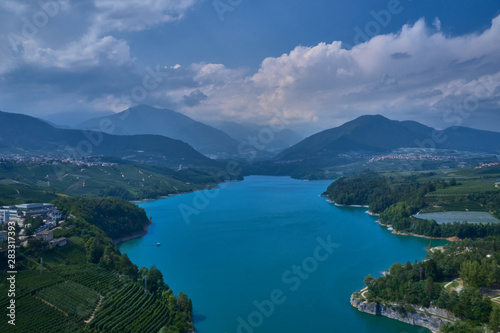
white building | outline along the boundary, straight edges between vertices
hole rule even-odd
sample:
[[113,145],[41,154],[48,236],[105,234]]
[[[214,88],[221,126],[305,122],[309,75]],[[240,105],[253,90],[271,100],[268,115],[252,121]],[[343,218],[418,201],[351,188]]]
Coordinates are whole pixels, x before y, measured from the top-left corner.
[[3,211],[0,215],[0,224],[3,223],[8,223],[10,218],[10,212],[7,210],[3,210]]
[[14,207],[24,215],[22,216],[35,215],[40,215],[43,217],[45,217],[57,209],[54,204],[44,203],[29,203],[27,204],[23,204],[17,205]]
[[4,206],[0,208],[0,223],[11,222],[9,221],[17,222],[21,222],[24,217],[20,211],[14,206]]
[[61,213],[54,204],[44,203],[29,203],[25,204],[16,205],[8,206],[3,206],[0,210],[0,223],[11,221],[17,222],[21,224],[26,216],[35,216],[39,215],[43,218],[49,221],[54,221],[57,219],[62,217]]

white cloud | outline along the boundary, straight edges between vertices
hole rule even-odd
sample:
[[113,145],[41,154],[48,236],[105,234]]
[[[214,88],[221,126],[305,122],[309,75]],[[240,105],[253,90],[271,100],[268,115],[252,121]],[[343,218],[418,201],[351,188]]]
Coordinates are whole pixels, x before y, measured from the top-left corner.
[[[0,35],[0,74],[27,65],[50,67],[70,70],[104,66],[120,66],[134,61],[130,57],[130,48],[126,40],[115,37],[114,33],[120,31],[135,31],[148,29],[163,23],[181,19],[199,0],[123,0],[119,1],[109,0],[95,0],[91,3],[72,3],[67,0],[51,0],[33,3],[29,5],[10,0],[0,2],[0,9],[4,9],[3,14],[0,10],[0,28],[7,33]],[[76,23],[68,28],[68,19]],[[77,27],[84,26],[84,32]],[[61,39],[66,33],[68,36]]]
[[441,29],[441,22],[439,18],[437,17],[436,17],[433,22],[433,26],[434,26],[436,30],[440,31]]
[[99,37],[95,35],[85,35],[78,41],[70,43],[63,48],[54,50],[49,47],[44,48],[39,45],[36,40],[29,40],[23,43],[23,47],[24,51],[23,56],[26,63],[41,66],[59,68],[67,70],[78,70],[95,66],[100,65],[112,64],[114,66],[120,66],[130,62],[130,49],[126,41],[117,39],[111,36],[107,36]]
[[194,65],[194,78],[208,97],[201,105],[184,110],[194,116],[207,117],[209,109],[218,114],[260,120],[271,117],[271,111],[286,109],[293,122],[321,121],[322,125],[336,125],[362,114],[379,113],[398,119],[408,118],[408,114],[418,114],[421,119],[431,119],[438,125],[446,126],[443,115],[450,110],[450,103],[463,103],[463,99],[477,93],[483,83],[489,80],[488,93],[483,94],[480,99],[484,105],[495,105],[499,103],[485,103],[499,98],[500,74],[500,16],[494,19],[490,28],[481,33],[452,37],[446,35],[438,29],[438,18],[434,23],[435,29],[430,28],[422,19],[411,25],[404,25],[398,34],[379,35],[349,50],[342,48],[341,42],[323,43],[310,47],[298,46],[290,52],[279,57],[272,57],[264,59],[257,73],[246,77],[242,71],[230,70],[219,64]]
[[[447,125],[442,116],[466,98],[481,92],[479,99],[482,108],[497,113],[500,106],[500,15],[484,32],[459,36],[449,36],[444,33],[437,17],[431,25],[422,20],[403,26],[398,33],[377,36],[351,49],[344,49],[341,42],[321,43],[311,47],[299,46],[279,57],[270,57],[263,60],[257,72],[249,73],[247,69],[230,69],[223,64],[201,63],[165,68],[161,84],[149,93],[147,99],[140,102],[175,108],[199,120],[227,119],[264,122],[272,118],[274,109],[284,112],[291,123],[312,122],[323,128],[334,126],[363,114],[378,113],[397,119],[429,120],[438,127]],[[7,85],[9,81],[2,75],[17,68],[41,68],[48,71],[52,68],[65,73],[93,71],[106,72],[110,77],[98,87],[103,91],[70,96],[79,102],[79,107],[99,110],[112,109],[115,100],[143,81],[141,73],[134,65],[127,40],[116,37],[115,33],[143,30],[168,22],[179,20],[201,0],[145,0],[94,0],[93,5],[86,4],[84,9],[68,6],[60,15],[67,18],[76,17],[76,11],[82,11],[83,20],[88,21],[70,41],[65,40],[56,45],[50,33],[56,31],[59,16],[53,18],[55,26],[21,42],[18,52],[10,49],[5,36],[0,36],[0,83]],[[9,12],[22,12],[27,9],[13,0],[0,3]],[[0,22],[0,29],[10,25],[12,17]],[[65,85],[54,81],[49,84]],[[121,76],[118,72],[127,72]]]
[[95,24],[104,31],[116,30],[121,31],[137,31],[146,29],[162,23],[179,20],[184,16],[186,12],[200,1],[194,0],[122,0],[118,1],[114,0],[93,0],[97,11]]
[[0,4],[0,8],[10,12],[11,13],[16,15],[20,15],[25,13],[28,7],[28,5],[20,2],[16,0],[3,0]]

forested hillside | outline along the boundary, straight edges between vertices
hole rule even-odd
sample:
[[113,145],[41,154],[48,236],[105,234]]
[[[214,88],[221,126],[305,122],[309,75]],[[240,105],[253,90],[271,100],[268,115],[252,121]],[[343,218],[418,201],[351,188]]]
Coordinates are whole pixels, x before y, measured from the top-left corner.
[[132,203],[122,199],[114,197],[100,198],[90,198],[62,197],[54,202],[57,207],[62,211],[79,217],[102,230],[110,237],[114,239],[142,232],[149,223],[149,221],[144,210]]
[[[393,264],[383,277],[374,278],[370,275],[364,279],[369,291],[364,294],[369,302],[377,302],[392,305],[397,302],[399,310],[406,312],[415,312],[415,305],[427,307],[434,306],[450,311],[463,321],[453,325],[446,325],[442,332],[458,332],[462,333],[484,332],[485,326],[497,332],[500,327],[500,306],[489,297],[484,296],[480,288],[497,288],[500,278],[500,237],[497,236],[475,241],[468,240],[450,244],[443,249],[429,251],[425,261],[417,263]],[[457,279],[464,284],[463,288],[457,288],[458,282],[452,283]]]
[[[462,221],[440,224],[433,220],[426,220],[412,217],[419,212],[467,211],[479,211],[488,212],[494,216],[500,217],[500,189],[494,186],[495,180],[500,171],[497,167],[492,167],[488,175],[484,176],[484,171],[474,171],[464,170],[459,172],[460,180],[448,176],[447,180],[433,172],[410,175],[389,175],[370,172],[365,172],[353,177],[344,177],[337,180],[330,185],[325,193],[329,199],[338,204],[349,205],[368,205],[371,212],[380,214],[380,223],[393,227],[396,231],[433,237],[442,237],[477,238],[500,234],[500,223],[473,224]],[[470,174],[466,178],[461,174]]]

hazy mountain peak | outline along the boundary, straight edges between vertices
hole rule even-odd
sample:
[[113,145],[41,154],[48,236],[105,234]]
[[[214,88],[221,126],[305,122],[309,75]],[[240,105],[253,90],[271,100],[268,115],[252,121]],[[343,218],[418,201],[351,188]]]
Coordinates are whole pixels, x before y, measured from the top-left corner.
[[189,165],[210,165],[212,161],[198,152],[186,143],[181,141],[157,135],[142,135],[122,136],[103,133],[96,135],[80,130],[56,128],[42,120],[26,115],[2,112],[0,110],[0,121],[2,128],[0,135],[0,142],[2,142],[2,152],[13,153],[47,154],[57,156],[63,156],[72,155],[76,158],[86,155],[102,155],[128,158],[134,160],[153,162],[175,166],[180,164]]
[[111,122],[109,128],[113,129],[113,133],[130,135],[137,134],[153,134],[160,135],[183,141],[190,144],[196,149],[205,154],[216,157],[226,157],[237,153],[237,142],[227,134],[217,129],[192,119],[184,114],[168,109],[162,109],[146,105],[138,105],[111,116],[95,118],[87,121],[81,124],[79,128],[90,129],[99,129],[102,120],[106,118]]
[[[240,123],[232,121],[222,121],[220,122],[213,123],[213,126],[223,131],[235,139],[239,142],[249,142],[254,138],[258,137],[260,132],[269,129],[269,126],[250,123]],[[272,131],[273,135],[270,141],[263,145],[265,151],[274,152],[278,152],[290,147],[303,139],[304,137],[294,131],[287,128]]]

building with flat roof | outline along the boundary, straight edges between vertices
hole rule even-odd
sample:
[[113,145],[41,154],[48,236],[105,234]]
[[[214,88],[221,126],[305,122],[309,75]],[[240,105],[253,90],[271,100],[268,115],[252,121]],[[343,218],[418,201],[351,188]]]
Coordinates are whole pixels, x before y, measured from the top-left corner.
[[15,205],[15,208],[25,214],[24,215],[24,216],[31,215],[40,215],[45,216],[52,212],[55,208],[54,204],[44,203],[27,203],[29,204],[25,204]]
[[53,204],[45,203],[27,203],[23,204],[15,205],[17,208],[21,209],[30,210],[43,208],[48,207],[54,207],[54,205]]
[[10,220],[17,222],[22,223],[26,216],[36,216],[38,215],[47,220],[54,221],[58,218],[61,218],[62,214],[61,213],[54,204],[46,203],[27,203],[23,204],[8,206],[4,206],[0,208],[0,224]]

